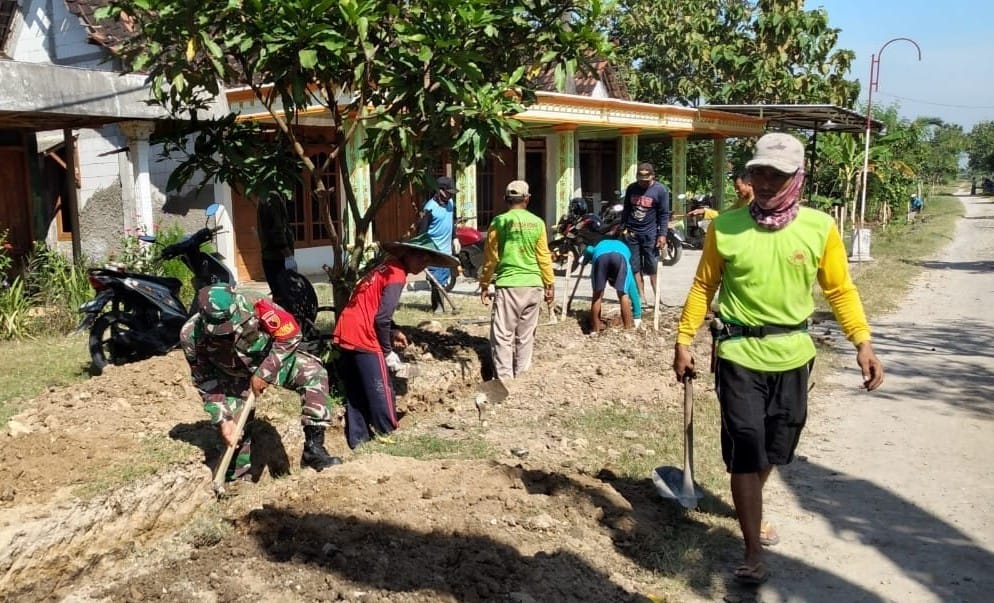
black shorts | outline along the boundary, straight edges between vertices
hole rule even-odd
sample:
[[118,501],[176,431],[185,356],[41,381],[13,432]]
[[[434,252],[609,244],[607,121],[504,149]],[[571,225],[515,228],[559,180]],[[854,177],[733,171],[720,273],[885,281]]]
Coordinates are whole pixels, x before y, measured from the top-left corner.
[[625,241],[631,252],[631,265],[633,272],[649,275],[656,274],[657,263],[659,256],[655,237],[647,234],[627,234]]
[[806,420],[809,376],[814,360],[799,368],[782,372],[761,372],[748,369],[719,357],[716,366],[716,389],[721,408],[722,429],[721,434],[722,454],[728,473],[754,473],[765,469],[771,465],[783,465],[791,462]]
[[592,291],[596,293],[604,291],[608,282],[620,293],[626,293],[625,288],[629,267],[628,262],[622,254],[617,252],[609,252],[597,257],[592,266]]

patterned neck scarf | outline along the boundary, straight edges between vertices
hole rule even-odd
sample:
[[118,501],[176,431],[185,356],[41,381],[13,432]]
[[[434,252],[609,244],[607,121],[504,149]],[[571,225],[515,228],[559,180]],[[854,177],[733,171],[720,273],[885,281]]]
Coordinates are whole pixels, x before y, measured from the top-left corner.
[[772,207],[768,209],[763,208],[755,199],[749,206],[750,214],[759,226],[768,230],[778,230],[783,228],[796,218],[799,211],[799,203],[804,180],[804,171],[799,169],[793,176],[788,185],[779,192],[771,199]]

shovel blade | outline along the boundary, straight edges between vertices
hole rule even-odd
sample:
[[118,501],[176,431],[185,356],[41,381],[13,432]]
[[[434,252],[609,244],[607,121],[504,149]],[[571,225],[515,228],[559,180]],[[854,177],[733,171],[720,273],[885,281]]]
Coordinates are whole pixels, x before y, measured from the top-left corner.
[[703,494],[680,468],[669,466],[656,467],[652,474],[653,483],[661,497],[677,500],[684,508],[695,509]]
[[496,404],[501,402],[506,399],[509,393],[506,387],[500,379],[492,379],[478,384],[476,388],[477,392],[485,394],[488,402]]

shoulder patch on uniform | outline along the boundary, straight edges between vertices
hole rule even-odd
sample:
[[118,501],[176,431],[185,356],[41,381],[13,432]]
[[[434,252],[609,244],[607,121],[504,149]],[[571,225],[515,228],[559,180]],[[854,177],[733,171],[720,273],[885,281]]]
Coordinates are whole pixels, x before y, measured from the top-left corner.
[[299,325],[293,316],[285,310],[267,299],[261,299],[255,303],[254,308],[256,315],[259,319],[264,330],[278,340],[285,340],[295,336],[300,333],[300,329]]

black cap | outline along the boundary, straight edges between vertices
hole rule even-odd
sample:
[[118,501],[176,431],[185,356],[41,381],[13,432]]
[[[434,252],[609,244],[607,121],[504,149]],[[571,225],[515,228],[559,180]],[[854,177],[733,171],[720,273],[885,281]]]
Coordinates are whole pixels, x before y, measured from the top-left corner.
[[438,190],[443,190],[451,194],[459,192],[452,178],[445,176],[437,178]]

